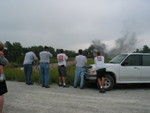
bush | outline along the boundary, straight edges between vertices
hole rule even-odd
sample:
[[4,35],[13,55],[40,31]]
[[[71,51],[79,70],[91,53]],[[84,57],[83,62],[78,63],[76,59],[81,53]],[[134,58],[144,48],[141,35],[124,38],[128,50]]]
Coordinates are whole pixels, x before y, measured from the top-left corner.
[[6,67],[5,69],[4,67],[4,72],[7,80],[13,80],[21,82],[23,82],[25,78],[24,79],[23,72],[20,68]]
[[[25,81],[25,77],[24,73],[23,68],[7,67],[5,67],[4,70],[5,75],[7,80],[16,81],[23,82]],[[51,84],[53,83],[57,83],[58,81],[58,71],[57,67],[50,67],[50,79],[49,83]],[[68,84],[69,84],[73,83],[74,75],[74,70],[75,66],[71,66],[67,67],[67,78],[66,80]],[[33,70],[32,74],[32,78],[33,82],[38,83],[36,84],[40,84],[40,72],[37,70]]]
[[[12,65],[8,65],[10,66],[4,68],[4,72],[6,76],[7,80],[9,80],[23,82],[25,81],[25,78],[23,68],[19,67],[12,67]],[[71,65],[73,66],[68,66],[67,68],[67,72],[66,83],[72,85],[73,85],[75,72],[75,65]],[[49,83],[51,84],[54,83],[58,83],[58,69],[56,65],[53,66],[53,64],[50,68],[50,79]],[[40,74],[39,70],[35,70],[35,68],[32,73],[32,78],[33,82],[38,83],[36,84],[40,84]],[[92,58],[88,59],[88,61],[87,65],[92,64],[94,64],[94,60],[95,59]]]

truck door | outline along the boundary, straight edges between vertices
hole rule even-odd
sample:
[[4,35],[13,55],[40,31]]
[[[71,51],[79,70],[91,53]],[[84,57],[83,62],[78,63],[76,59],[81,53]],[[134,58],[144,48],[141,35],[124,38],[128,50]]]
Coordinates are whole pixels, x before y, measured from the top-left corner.
[[122,63],[120,67],[120,72],[119,81],[123,83],[123,82],[128,83],[132,83],[130,82],[135,83],[140,81],[141,66],[141,55],[131,55],[127,57]]
[[150,55],[143,55],[142,58],[142,62],[141,75],[141,80],[142,82],[146,82],[150,83]]

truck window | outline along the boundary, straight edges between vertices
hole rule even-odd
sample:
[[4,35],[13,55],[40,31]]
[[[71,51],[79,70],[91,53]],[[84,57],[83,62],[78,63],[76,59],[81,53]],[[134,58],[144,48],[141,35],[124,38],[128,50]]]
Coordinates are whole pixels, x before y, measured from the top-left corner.
[[127,57],[122,64],[122,65],[127,66],[140,66],[141,64],[141,56],[139,55],[131,55]]
[[150,55],[143,55],[142,59],[143,65],[144,66],[150,66]]

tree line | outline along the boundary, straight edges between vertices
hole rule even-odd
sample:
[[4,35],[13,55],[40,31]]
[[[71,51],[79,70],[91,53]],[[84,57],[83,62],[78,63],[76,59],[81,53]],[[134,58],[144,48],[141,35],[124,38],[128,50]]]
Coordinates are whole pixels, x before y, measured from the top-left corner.
[[[9,61],[10,62],[16,63],[18,64],[22,64],[24,59],[25,53],[31,50],[34,50],[36,55],[37,55],[38,58],[39,56],[39,52],[41,52],[44,48],[44,47],[40,45],[41,46],[39,46],[23,47],[20,42],[14,42],[12,43],[8,41],[6,41],[5,44],[5,48],[4,52],[6,57]],[[83,54],[88,57],[93,57],[93,55],[92,50],[93,52],[96,48],[93,47],[95,46],[90,45],[88,49],[83,50]],[[142,49],[137,49],[134,51],[132,52],[141,53],[150,53],[150,48],[146,45],[144,45]],[[64,51],[69,58],[73,58],[78,54],[75,51],[71,50],[64,50]],[[54,49],[53,47],[49,46],[48,45],[49,50],[53,55],[55,58],[56,56],[59,52],[59,49]]]
[[[9,61],[10,62],[16,63],[18,64],[22,64],[24,59],[25,54],[29,51],[33,50],[39,59],[39,52],[43,51],[44,47],[40,45],[41,46],[38,46],[24,47],[20,44],[22,43],[16,42],[11,43],[8,41],[6,41],[5,46],[4,52],[6,57]],[[59,49],[54,50],[56,49],[52,48],[54,47],[48,46],[49,50],[53,55],[55,58],[56,56],[59,52]],[[76,54],[76,52],[71,50],[65,50],[65,52],[70,58],[75,56]]]
[[139,49],[135,49],[137,50],[133,52],[138,53],[150,53],[150,48],[146,45],[145,44],[141,50]]

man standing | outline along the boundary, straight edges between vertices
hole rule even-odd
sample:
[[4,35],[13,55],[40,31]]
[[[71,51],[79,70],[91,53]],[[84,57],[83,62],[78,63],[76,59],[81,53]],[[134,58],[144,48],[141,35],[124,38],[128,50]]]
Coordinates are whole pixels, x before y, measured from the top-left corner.
[[24,65],[24,69],[26,84],[29,85],[33,85],[32,78],[31,80],[32,70],[33,70],[32,65],[33,61],[37,61],[38,59],[35,54],[34,51],[30,51],[26,53],[25,56],[23,64]]
[[43,51],[39,53],[40,59],[40,77],[41,79],[42,87],[49,88],[50,86],[49,85],[50,71],[50,57],[54,56],[48,51],[48,47],[46,46],[45,46]]
[[99,92],[101,93],[105,93],[104,84],[105,86],[105,79],[106,67],[104,63],[105,61],[104,56],[102,56],[100,52],[97,52],[97,55],[94,59],[95,66],[97,74],[98,81],[99,87]]
[[78,57],[77,55],[75,59],[76,68],[75,73],[74,84],[74,88],[77,88],[77,84],[79,76],[81,77],[80,85],[80,89],[83,89],[84,81],[85,66],[85,65],[87,62],[87,61],[86,57],[82,55],[82,49],[81,49],[78,51],[79,53]]
[[64,52],[64,50],[62,49],[60,49],[60,53],[58,54],[57,55],[58,65],[59,79],[58,77],[59,81],[59,86],[68,87],[66,84],[66,72],[67,74],[66,69],[66,61],[68,58]]
[[3,52],[4,48],[4,44],[0,42],[0,113],[3,113],[4,97],[4,94],[8,92],[7,87],[6,80],[5,82],[5,77],[4,73],[3,68],[7,63],[8,65],[8,61],[5,57]]

